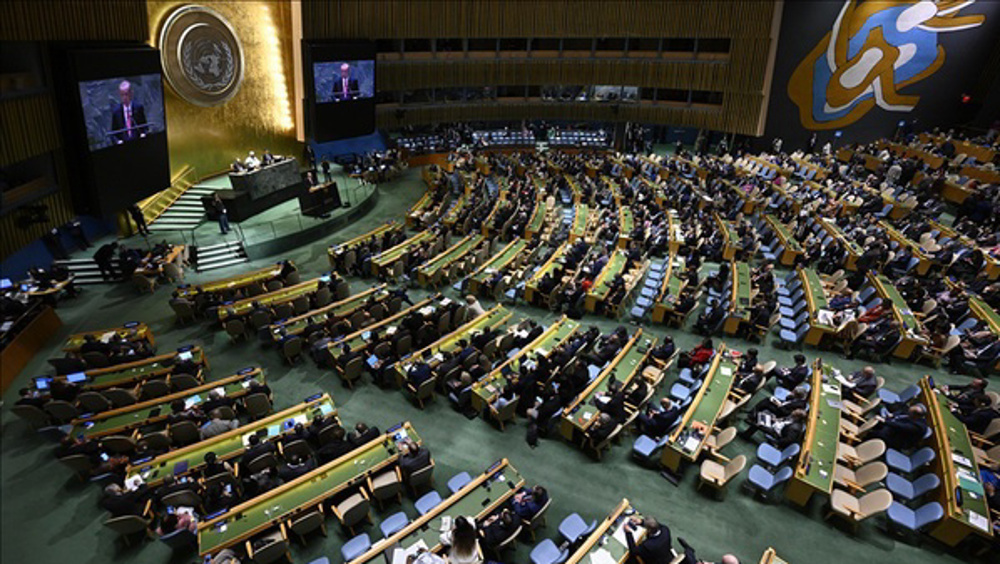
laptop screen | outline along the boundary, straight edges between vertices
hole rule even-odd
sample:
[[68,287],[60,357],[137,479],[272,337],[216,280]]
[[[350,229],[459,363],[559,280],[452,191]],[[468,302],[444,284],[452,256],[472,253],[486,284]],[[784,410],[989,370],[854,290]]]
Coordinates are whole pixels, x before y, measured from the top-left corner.
[[68,374],[66,378],[68,382],[73,383],[78,383],[86,381],[87,378],[85,372],[75,372],[77,373]]
[[44,390],[48,389],[50,384],[52,380],[50,377],[39,377],[35,378],[35,382],[36,388],[40,390]]
[[2,278],[4,279],[0,279],[0,289],[6,289],[10,288],[14,285],[13,284],[11,280],[6,278]]

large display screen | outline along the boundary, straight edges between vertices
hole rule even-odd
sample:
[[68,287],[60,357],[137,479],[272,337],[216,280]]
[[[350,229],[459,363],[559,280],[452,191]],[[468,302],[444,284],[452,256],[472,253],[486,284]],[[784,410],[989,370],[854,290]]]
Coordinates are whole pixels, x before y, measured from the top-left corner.
[[161,66],[159,52],[147,46],[80,50],[70,49],[60,61],[56,81],[60,94],[60,104],[67,117],[64,121],[78,150],[70,150],[74,181],[74,203],[81,212],[97,216],[112,217],[130,205],[170,186],[170,172]]
[[314,63],[313,70],[316,104],[322,104],[336,102],[346,102],[370,98],[374,97],[374,76],[375,62],[371,60],[339,61]]
[[313,84],[307,87],[308,99],[308,133],[316,142],[323,142],[371,134],[375,128],[375,106],[376,76],[375,45],[369,41],[307,43],[305,64],[307,77]]
[[162,132],[165,128],[162,83],[161,74],[147,74],[79,82],[79,90],[89,149],[93,151],[116,145],[140,140],[151,134]]

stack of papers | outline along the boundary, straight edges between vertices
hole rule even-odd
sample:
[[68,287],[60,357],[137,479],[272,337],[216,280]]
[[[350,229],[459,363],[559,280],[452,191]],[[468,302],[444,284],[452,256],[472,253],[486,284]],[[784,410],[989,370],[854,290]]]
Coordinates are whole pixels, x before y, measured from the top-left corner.
[[605,548],[599,548],[590,554],[590,560],[591,564],[618,564],[618,562]]

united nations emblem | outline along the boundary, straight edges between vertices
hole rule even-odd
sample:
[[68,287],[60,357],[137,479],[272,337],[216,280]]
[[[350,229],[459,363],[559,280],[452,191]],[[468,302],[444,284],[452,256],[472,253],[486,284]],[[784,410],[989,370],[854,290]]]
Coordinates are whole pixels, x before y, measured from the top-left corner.
[[159,46],[163,69],[169,83],[178,94],[191,103],[202,106],[213,106],[223,104],[238,92],[243,76],[243,58],[242,47],[231,26],[222,16],[212,9],[203,6],[190,5],[179,8],[170,14],[163,24],[159,39]]

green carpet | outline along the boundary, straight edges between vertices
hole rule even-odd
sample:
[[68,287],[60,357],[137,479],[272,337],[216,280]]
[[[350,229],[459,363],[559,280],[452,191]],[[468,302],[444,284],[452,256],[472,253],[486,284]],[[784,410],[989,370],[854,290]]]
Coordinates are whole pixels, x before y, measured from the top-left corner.
[[[445,493],[448,478],[463,470],[475,475],[499,458],[507,457],[529,482],[546,485],[553,499],[546,528],[538,536],[558,539],[557,523],[574,511],[588,520],[604,518],[624,496],[641,511],[655,516],[671,527],[674,537],[682,537],[697,548],[700,557],[714,562],[725,552],[733,552],[745,563],[756,563],[767,546],[774,546],[782,557],[795,564],[893,563],[920,564],[973,562],[967,555],[951,555],[935,542],[926,539],[920,547],[893,538],[872,523],[866,523],[855,537],[824,521],[822,501],[817,496],[804,512],[782,502],[768,505],[752,499],[740,489],[744,476],[737,478],[723,502],[696,492],[697,468],[691,468],[677,487],[630,459],[631,438],[626,437],[599,464],[560,440],[544,440],[535,451],[525,445],[523,421],[501,433],[481,419],[467,420],[440,397],[421,412],[398,391],[381,390],[367,382],[350,391],[333,374],[305,361],[292,368],[282,363],[277,353],[253,343],[232,344],[223,331],[210,329],[206,323],[177,326],[168,304],[169,288],[138,297],[130,285],[89,287],[82,296],[58,307],[64,326],[51,338],[50,345],[23,372],[4,398],[0,460],[2,483],[2,563],[195,562],[195,555],[173,556],[166,546],[154,540],[127,549],[101,524],[104,514],[97,506],[98,488],[78,483],[52,456],[53,445],[37,437],[7,409],[30,378],[47,372],[46,359],[56,354],[62,338],[75,331],[113,326],[135,319],[148,323],[154,330],[159,350],[166,351],[183,344],[198,343],[205,347],[216,379],[252,363],[263,366],[274,391],[276,409],[287,407],[318,391],[330,391],[346,424],[365,421],[383,428],[400,421],[410,420],[429,446],[437,463],[436,488]],[[401,179],[382,187],[380,204],[369,215],[330,237],[290,253],[306,277],[328,270],[326,246],[365,232],[387,219],[400,218],[423,192],[418,171],[410,171]],[[305,563],[324,555],[340,563],[339,547],[348,536],[333,519],[328,521],[329,538],[313,537],[305,548],[296,543],[292,551],[295,562]],[[891,389],[900,389],[930,370],[919,366],[896,363],[876,367]],[[253,268],[282,257],[273,257],[251,265],[199,275],[190,272],[188,282],[211,280]],[[655,326],[647,329],[655,335],[672,334],[680,348],[690,348],[700,338],[690,333]],[[794,352],[775,349],[770,344],[759,347],[761,361],[773,359],[790,366]],[[552,313],[533,308],[515,307],[515,319],[528,316],[546,324],[556,318]],[[531,545],[521,541],[505,562],[527,564]],[[847,372],[861,368],[863,364],[830,354],[824,360]],[[730,457],[742,453],[753,459],[751,444],[738,439],[725,450]],[[933,373],[940,383],[957,383],[969,380],[940,370]],[[605,319],[585,319],[607,331],[616,325]],[[353,291],[368,287],[372,280],[352,280]],[[383,513],[373,512],[374,521],[401,508],[389,507]],[[729,346],[745,350],[747,343],[730,339]],[[411,517],[416,515],[409,498],[403,508]],[[666,392],[677,373],[670,373],[661,391]],[[381,535],[374,525],[367,530],[375,540]],[[818,351],[806,349],[806,354],[813,358]]]

